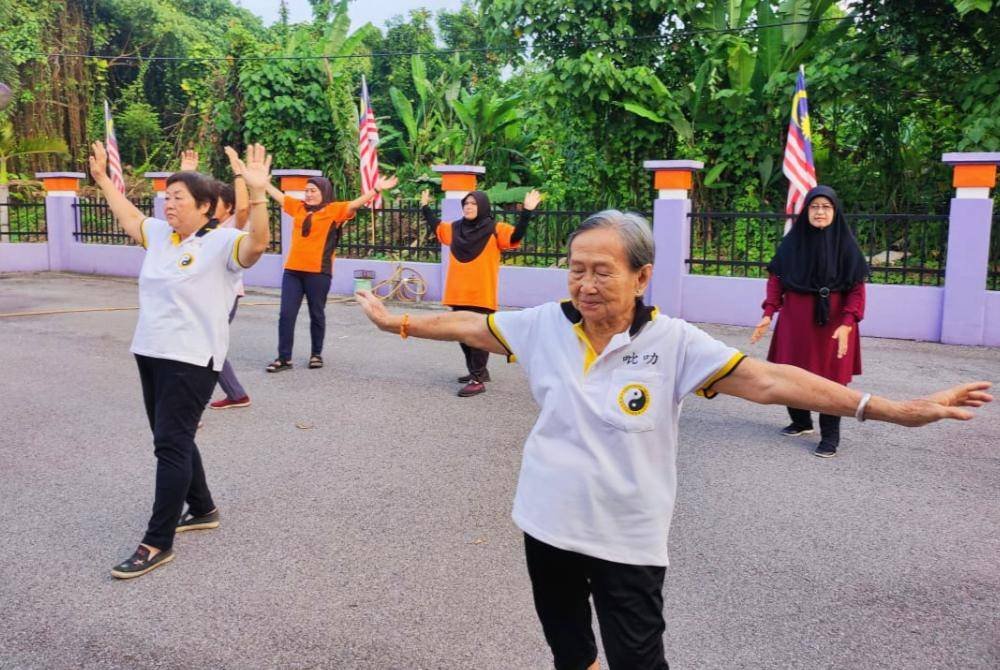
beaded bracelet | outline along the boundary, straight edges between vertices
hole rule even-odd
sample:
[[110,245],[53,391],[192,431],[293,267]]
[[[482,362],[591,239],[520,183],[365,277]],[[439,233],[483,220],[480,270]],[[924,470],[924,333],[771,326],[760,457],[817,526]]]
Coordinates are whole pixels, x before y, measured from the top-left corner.
[[409,314],[404,314],[401,322],[400,329],[399,333],[401,338],[405,340],[409,335],[408,331],[409,319]]

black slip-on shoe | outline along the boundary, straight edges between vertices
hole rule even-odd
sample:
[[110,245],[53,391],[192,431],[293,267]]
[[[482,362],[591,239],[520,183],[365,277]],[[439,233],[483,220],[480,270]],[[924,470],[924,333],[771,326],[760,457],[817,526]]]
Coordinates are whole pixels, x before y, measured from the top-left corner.
[[141,576],[173,560],[175,556],[173,549],[161,551],[150,559],[150,551],[147,547],[140,545],[131,557],[115,566],[111,570],[112,576],[119,579],[129,579]]
[[813,434],[815,431],[813,427],[802,427],[795,424],[790,424],[780,431],[780,435],[790,437]]
[[189,512],[182,516],[175,529],[178,533],[187,531],[211,529],[217,528],[220,524],[220,517],[218,509],[217,509],[205,515],[197,516],[193,515]]
[[814,452],[814,455],[821,458],[830,458],[837,455],[837,447],[825,442],[821,441]]
[[[458,378],[457,381],[460,383],[467,384],[477,378],[473,374],[468,374]],[[479,377],[478,381],[483,382],[490,382],[491,378],[488,370],[485,374]]]

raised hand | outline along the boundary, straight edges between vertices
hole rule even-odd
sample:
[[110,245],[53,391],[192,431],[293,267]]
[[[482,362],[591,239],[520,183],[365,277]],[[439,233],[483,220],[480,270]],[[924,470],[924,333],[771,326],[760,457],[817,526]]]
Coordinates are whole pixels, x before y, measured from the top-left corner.
[[398,178],[394,176],[389,178],[380,177],[376,182],[374,188],[379,191],[382,191],[394,188],[398,183]]
[[94,141],[91,146],[91,154],[89,157],[89,164],[90,174],[95,183],[100,184],[102,180],[108,179],[107,166],[107,153],[103,143],[99,141]]
[[240,170],[242,169],[238,154],[234,148],[227,146],[223,148],[225,154],[229,160],[230,166],[233,172],[234,176],[241,174]]
[[181,171],[197,171],[200,159],[197,151],[191,150],[186,150],[181,153],[180,168]]
[[526,194],[523,203],[525,209],[531,211],[535,209],[542,200],[542,194],[537,190],[533,189]]
[[430,190],[425,189],[421,192],[420,199],[420,206],[428,206],[430,203]]
[[270,183],[270,168],[272,160],[272,156],[266,152],[265,147],[259,143],[248,145],[245,160],[241,161],[238,157],[229,159],[234,162],[234,170],[243,175],[248,188],[259,191],[265,190]]
[[750,338],[750,343],[753,344],[759,341],[769,330],[772,320],[770,316],[764,316],[755,328]]

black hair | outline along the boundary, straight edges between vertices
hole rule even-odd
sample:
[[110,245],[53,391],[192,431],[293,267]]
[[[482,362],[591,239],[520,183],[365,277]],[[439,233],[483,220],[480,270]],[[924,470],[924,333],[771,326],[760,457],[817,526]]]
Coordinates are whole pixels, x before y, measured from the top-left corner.
[[234,212],[236,207],[235,198],[235,190],[232,184],[221,181],[217,181],[217,198],[222,201],[230,214]]

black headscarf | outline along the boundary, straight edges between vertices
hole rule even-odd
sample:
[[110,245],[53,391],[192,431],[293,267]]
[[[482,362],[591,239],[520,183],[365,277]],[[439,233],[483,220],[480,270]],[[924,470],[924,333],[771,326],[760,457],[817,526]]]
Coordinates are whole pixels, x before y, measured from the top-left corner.
[[[806,193],[802,209],[768,266],[768,271],[778,276],[786,290],[816,294],[814,317],[817,325],[825,325],[829,320],[829,294],[836,291],[847,291],[866,279],[869,273],[868,264],[847,223],[838,196],[832,188],[820,185]],[[834,208],[833,223],[821,229],[809,224],[808,211],[811,202],[818,197],[824,197],[830,200]]]
[[328,178],[322,177],[311,177],[306,181],[317,187],[321,194],[321,202],[317,205],[311,205],[305,204],[305,208],[309,213],[303,221],[302,226],[301,233],[304,238],[310,235],[312,224],[312,214],[321,209],[333,201],[334,196],[332,183]]
[[472,191],[467,196],[462,198],[462,203],[469,196],[473,197],[477,205],[477,215],[475,219],[471,220],[464,218],[452,222],[452,237],[451,252],[459,262],[470,262],[480,255],[491,237],[495,232],[496,224],[492,216],[492,209],[487,195],[481,191]]

